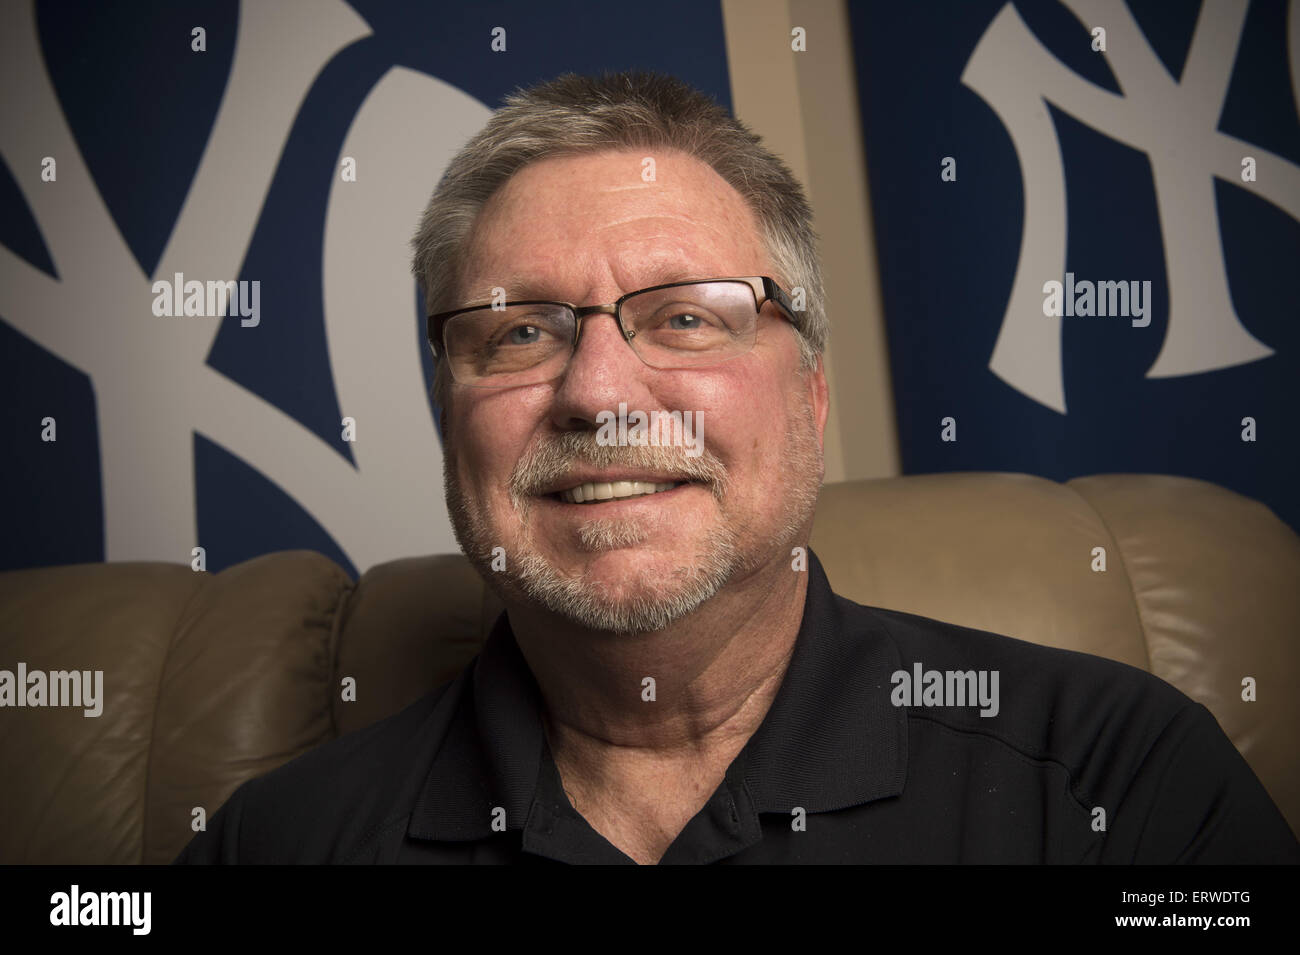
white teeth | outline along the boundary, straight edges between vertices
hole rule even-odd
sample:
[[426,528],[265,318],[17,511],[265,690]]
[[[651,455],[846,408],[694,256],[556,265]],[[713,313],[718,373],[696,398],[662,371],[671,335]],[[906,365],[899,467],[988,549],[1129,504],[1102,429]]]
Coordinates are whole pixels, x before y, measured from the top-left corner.
[[560,493],[561,500],[575,504],[648,495],[671,489],[678,486],[678,482],[665,482],[659,483],[635,481],[616,481],[612,482],[588,482]]

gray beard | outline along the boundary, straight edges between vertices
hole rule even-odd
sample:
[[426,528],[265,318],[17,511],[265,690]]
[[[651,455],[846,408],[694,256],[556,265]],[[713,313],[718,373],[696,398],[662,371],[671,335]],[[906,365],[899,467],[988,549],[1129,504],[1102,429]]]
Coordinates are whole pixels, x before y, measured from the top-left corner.
[[[562,572],[535,550],[507,556],[505,570],[492,570],[494,537],[479,515],[471,512],[457,478],[456,457],[449,444],[444,451],[444,479],[447,503],[457,541],[491,589],[505,601],[524,600],[585,628],[620,634],[641,634],[663,630],[694,612],[738,575],[752,572],[774,559],[789,559],[789,549],[806,526],[816,506],[821,460],[810,406],[803,421],[793,423],[785,438],[789,453],[789,472],[798,476],[785,512],[787,519],[775,538],[746,554],[737,530],[724,524],[708,536],[707,543],[654,591],[614,598],[600,582]],[[520,462],[511,478],[511,498],[520,520],[526,525],[533,491],[577,462],[603,466],[623,466],[677,470],[707,481],[720,505],[725,501],[726,469],[707,449],[700,459],[684,459],[663,448],[613,447],[596,445],[593,432],[570,432],[557,436]],[[579,526],[578,535],[584,550],[595,552],[640,544],[645,532],[637,522],[596,518]]]
[[534,552],[518,557],[515,582],[532,601],[566,619],[592,630],[622,634],[648,633],[662,630],[691,613],[725,586],[743,563],[733,535],[717,534],[707,550],[679,569],[669,585],[652,594],[639,593],[629,597],[614,598],[604,593],[602,583],[562,574],[544,558]]

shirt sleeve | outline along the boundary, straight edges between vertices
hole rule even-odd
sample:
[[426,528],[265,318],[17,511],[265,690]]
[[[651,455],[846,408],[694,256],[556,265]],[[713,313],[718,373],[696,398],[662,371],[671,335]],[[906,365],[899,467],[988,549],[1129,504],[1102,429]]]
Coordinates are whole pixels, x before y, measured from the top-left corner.
[[1101,861],[1117,863],[1273,864],[1300,863],[1300,843],[1259,780],[1206,707],[1194,702],[1182,708],[1156,740],[1115,813]]

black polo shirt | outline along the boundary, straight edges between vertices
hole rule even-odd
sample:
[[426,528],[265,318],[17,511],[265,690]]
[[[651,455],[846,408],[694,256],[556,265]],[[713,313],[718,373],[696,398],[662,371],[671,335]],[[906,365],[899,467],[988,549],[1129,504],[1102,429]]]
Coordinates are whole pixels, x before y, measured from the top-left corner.
[[[662,856],[663,863],[1039,863],[1300,862],[1300,845],[1255,776],[1208,711],[1150,673],[1094,656],[1053,649],[903,613],[865,607],[833,595],[820,564],[813,555],[802,622],[788,671],[763,723],[731,764],[722,783]],[[540,694],[503,614],[481,652],[461,676],[388,719],[333,741],[240,788],[179,856],[180,863],[632,863],[628,857],[592,828],[566,798],[540,722]],[[952,705],[958,698],[903,694],[891,676],[923,671],[998,671],[997,715],[981,716],[981,705]]]

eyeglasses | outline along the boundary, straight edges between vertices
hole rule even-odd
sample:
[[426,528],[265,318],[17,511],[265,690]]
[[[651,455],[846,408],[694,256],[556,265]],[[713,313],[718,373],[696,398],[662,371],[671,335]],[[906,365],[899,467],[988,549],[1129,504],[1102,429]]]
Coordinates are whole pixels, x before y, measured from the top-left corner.
[[427,333],[435,358],[446,357],[453,382],[480,387],[511,387],[547,382],[562,375],[577,347],[584,317],[612,314],[625,341],[645,364],[655,369],[686,369],[711,367],[749,352],[756,341],[758,317],[764,305],[771,302],[782,317],[799,327],[789,296],[771,277],[762,276],[670,283],[628,293],[612,304],[580,307],[567,303],[544,301],[519,301],[469,307],[428,315]]

